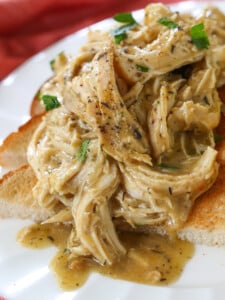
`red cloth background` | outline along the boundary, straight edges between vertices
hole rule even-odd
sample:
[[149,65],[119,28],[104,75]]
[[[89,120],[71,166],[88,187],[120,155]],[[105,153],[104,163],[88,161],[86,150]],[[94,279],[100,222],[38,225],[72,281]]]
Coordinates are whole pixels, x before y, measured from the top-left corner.
[[[63,37],[81,28],[103,19],[111,16],[118,12],[122,12],[129,11],[141,8],[149,3],[160,2],[156,0],[0,0],[0,80],[4,78],[10,72],[28,58]],[[177,2],[177,0],[162,0],[161,2],[166,3]]]

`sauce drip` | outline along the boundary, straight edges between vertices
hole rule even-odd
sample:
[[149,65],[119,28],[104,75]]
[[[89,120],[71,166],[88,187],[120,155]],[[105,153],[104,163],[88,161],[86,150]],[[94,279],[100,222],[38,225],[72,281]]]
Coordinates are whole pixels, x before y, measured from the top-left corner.
[[119,238],[127,250],[127,255],[121,258],[111,266],[106,265],[102,266],[97,263],[90,258],[84,257],[70,259],[69,255],[69,251],[66,247],[66,242],[71,230],[71,226],[60,224],[36,224],[22,229],[18,234],[18,240],[23,246],[34,248],[41,248],[52,245],[56,245],[59,249],[57,253],[49,265],[58,278],[59,286],[65,290],[74,289],[83,285],[91,272],[97,272],[109,277],[147,284],[162,285],[167,285],[179,278],[187,261],[193,256],[194,250],[193,245],[185,241],[181,241],[174,237],[168,238],[153,233],[149,234],[129,232],[125,232],[119,233]]

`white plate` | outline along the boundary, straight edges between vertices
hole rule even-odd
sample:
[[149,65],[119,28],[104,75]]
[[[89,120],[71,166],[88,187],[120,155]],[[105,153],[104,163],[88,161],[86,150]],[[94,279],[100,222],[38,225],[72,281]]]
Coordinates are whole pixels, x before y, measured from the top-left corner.
[[[225,248],[213,248],[202,246],[197,246],[195,255],[186,266],[182,275],[178,281],[169,287],[156,287],[115,280],[96,274],[92,274],[84,286],[76,291],[64,292],[58,286],[55,277],[48,268],[48,264],[56,251],[54,247],[41,250],[30,250],[22,247],[16,243],[16,235],[19,229],[30,222],[12,219],[11,220],[0,220],[0,296],[4,296],[8,300],[70,300],[74,299],[83,300],[89,299],[106,300],[134,300],[138,299],[145,300],[149,299],[158,300],[197,300],[201,299],[208,300],[224,300],[225,287]],[[33,57],[5,79],[0,86],[0,141],[7,135],[28,119],[30,102],[39,87],[51,74],[49,61],[63,50],[67,53],[77,53],[79,48],[86,40],[87,28],[69,36]],[[200,2],[187,2],[171,5],[173,10],[193,12],[197,15],[207,3]],[[91,29],[109,29],[112,25],[112,20],[105,20],[92,26]],[[211,1],[216,5],[225,11],[225,2]],[[144,11],[139,11],[134,13],[137,19],[141,19]],[[0,170],[2,174],[5,170]]]

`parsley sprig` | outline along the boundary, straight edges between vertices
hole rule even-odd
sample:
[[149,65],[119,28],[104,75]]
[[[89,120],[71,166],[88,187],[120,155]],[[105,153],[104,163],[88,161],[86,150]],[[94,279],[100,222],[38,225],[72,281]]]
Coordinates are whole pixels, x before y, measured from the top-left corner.
[[199,49],[208,49],[209,45],[210,45],[208,37],[206,31],[205,33],[205,28],[203,23],[202,23],[195,25],[190,28],[190,34],[192,43]]
[[130,12],[126,12],[124,13],[119,13],[115,15],[114,15],[113,19],[119,22],[124,23],[132,24],[135,23],[137,24],[136,20],[134,18]]
[[112,18],[116,21],[122,23],[124,23],[125,24],[121,26],[112,31],[111,33],[114,37],[115,43],[118,44],[123,40],[127,38],[127,31],[128,31],[133,28],[138,24],[130,12],[125,12],[127,13],[121,13],[117,14]]
[[47,111],[57,108],[61,105],[56,96],[49,95],[45,94],[47,95],[42,95],[41,99],[45,107],[46,112]]
[[167,17],[163,17],[159,19],[158,20],[157,22],[164,26],[168,27],[169,28],[174,29],[179,27],[179,25],[171,20]]
[[[56,58],[55,58],[51,60],[50,60],[49,64],[50,64],[51,69],[54,73],[55,69]],[[59,57],[61,59],[65,58],[65,54],[64,51],[62,51],[56,56]]]
[[79,150],[77,156],[78,161],[82,163],[83,162],[84,162],[87,157],[87,152],[90,141],[91,140],[84,140],[81,145]]
[[137,64],[136,65],[137,70],[141,71],[142,72],[148,72],[149,70],[149,68],[145,66]]
[[[190,34],[192,43],[199,49],[208,49],[208,48],[210,44],[207,33],[206,34],[205,28],[203,23],[198,23],[200,24],[195,25],[190,28]],[[157,20],[157,22],[164,26],[165,26],[172,29],[178,28],[179,30],[179,25],[171,20],[166,16]]]
[[54,71],[54,69],[55,61],[57,60],[53,59],[50,61],[50,66],[52,71]]

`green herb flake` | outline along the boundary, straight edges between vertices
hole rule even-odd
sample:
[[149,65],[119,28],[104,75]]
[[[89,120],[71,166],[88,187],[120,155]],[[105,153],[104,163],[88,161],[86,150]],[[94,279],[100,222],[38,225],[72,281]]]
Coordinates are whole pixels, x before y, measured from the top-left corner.
[[131,13],[118,13],[120,14],[116,14],[113,18],[115,18],[113,19],[121,23],[124,23],[124,25],[123,25],[118,28],[117,28],[111,32],[111,35],[115,37],[114,38],[116,44],[120,44],[121,41],[127,38],[127,36],[126,32],[133,28],[138,24],[134,18],[133,17]]
[[203,23],[201,23],[196,25],[195,25],[191,27],[190,32],[191,39],[193,44],[199,49],[208,49],[209,45],[210,45],[208,37],[206,31],[205,33],[205,28]]
[[215,143],[220,142],[225,140],[225,138],[222,136],[218,134],[214,134],[214,139]]
[[126,33],[120,33],[122,34],[115,35],[114,38],[116,44],[120,44],[121,41],[125,39],[126,39],[127,35]]
[[136,63],[136,67],[139,71],[144,72],[148,72],[149,70],[149,68],[148,67],[137,64]]
[[125,33],[129,30],[136,26],[135,24],[128,24],[124,25],[118,28],[115,29],[110,33],[114,36],[120,35]]
[[84,140],[81,145],[79,151],[77,155],[78,161],[82,163],[83,162],[84,162],[87,157],[87,152],[90,141],[91,140]]
[[50,62],[50,66],[52,71],[54,71],[55,58],[54,60],[53,58]]
[[159,19],[158,18],[157,22],[164,26],[165,26],[169,28],[174,29],[179,27],[179,25],[174,22],[167,17],[163,17]]
[[56,96],[48,95],[43,95],[42,98],[41,98],[45,107],[46,112],[47,111],[60,107],[60,105],[61,105]]
[[124,13],[119,13],[115,15],[114,15],[113,19],[118,22],[131,24],[135,24],[133,23],[137,24],[136,20],[135,20],[130,12],[126,12]]
[[132,23],[134,24],[127,24],[122,26],[118,28],[117,28],[111,32],[112,36],[114,36],[115,43],[118,44],[123,40],[127,38],[127,33],[125,33],[136,26],[136,23]]

